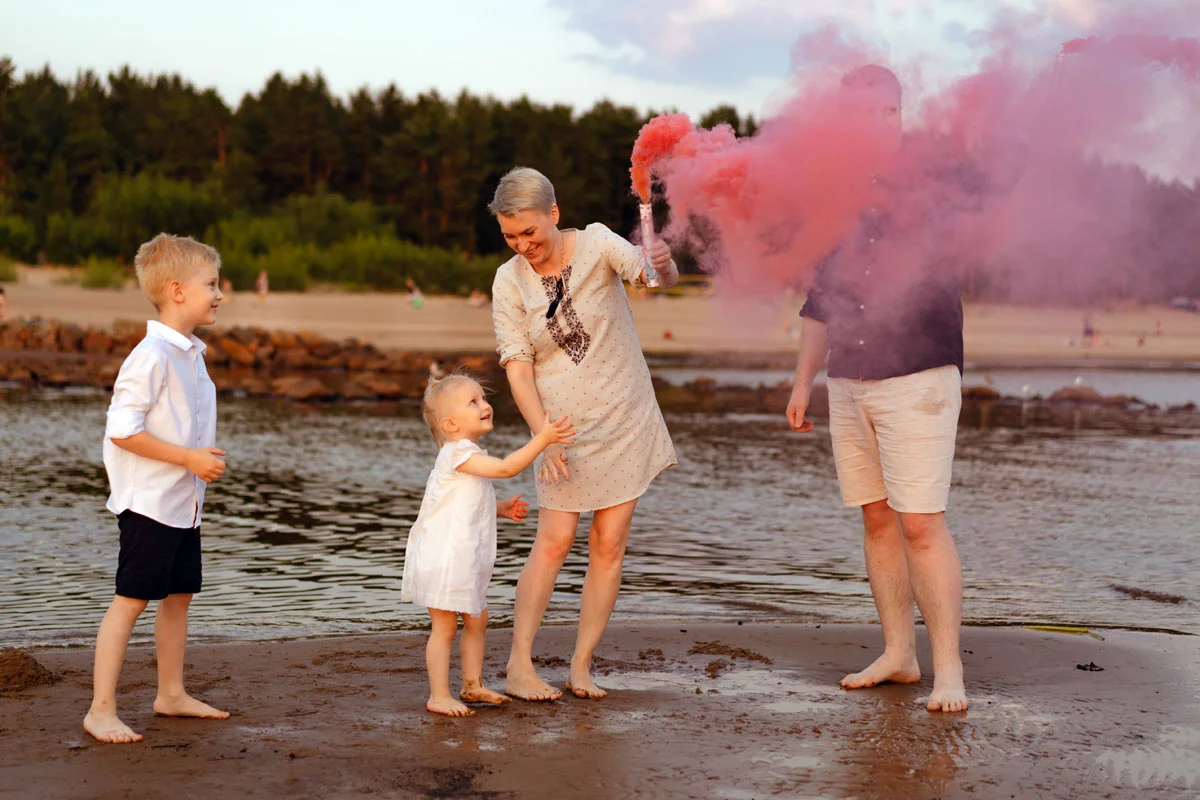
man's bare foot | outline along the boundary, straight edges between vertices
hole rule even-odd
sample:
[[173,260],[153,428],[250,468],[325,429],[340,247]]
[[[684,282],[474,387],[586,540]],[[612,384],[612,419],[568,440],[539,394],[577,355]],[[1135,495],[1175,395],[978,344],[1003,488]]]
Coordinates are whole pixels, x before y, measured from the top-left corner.
[[532,668],[520,669],[514,669],[510,664],[507,674],[505,688],[505,694],[528,702],[549,702],[559,700],[562,696],[562,692],[540,679]]
[[460,693],[459,698],[465,703],[476,703],[494,706],[498,706],[511,703],[511,698],[481,685],[465,686]]
[[158,696],[153,705],[153,709],[159,716],[180,717],[187,717],[211,719],[226,719],[230,716],[229,712],[217,709],[185,693],[177,697]]
[[937,673],[936,669],[933,690],[927,702],[928,711],[955,712],[966,711],[969,705],[966,695],[961,672],[956,672],[945,675]]
[[841,687],[847,689],[869,688],[884,683],[894,683],[905,684],[919,682],[921,674],[915,653],[908,653],[896,656],[886,652],[865,669],[860,672],[846,675],[840,682]]
[[430,712],[453,717],[467,717],[474,716],[476,712],[457,700],[452,698],[448,698],[437,700],[431,698],[427,701],[426,708]]
[[566,685],[567,689],[575,696],[582,699],[600,699],[607,696],[607,692],[595,684],[588,670],[572,668],[571,673]]
[[143,736],[127,726],[114,714],[103,714],[89,711],[83,722],[84,729],[98,741],[108,743],[133,743],[142,741]]

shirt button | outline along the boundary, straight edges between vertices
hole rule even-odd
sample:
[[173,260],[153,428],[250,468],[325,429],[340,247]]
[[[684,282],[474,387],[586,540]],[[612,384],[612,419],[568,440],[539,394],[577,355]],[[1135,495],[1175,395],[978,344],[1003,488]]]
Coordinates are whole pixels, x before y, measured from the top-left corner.
[[875,242],[875,238],[871,237],[873,238],[869,238],[869,243],[873,243]]
[[864,340],[859,339],[858,343],[860,346],[864,346],[865,344]]
[[863,273],[867,276],[868,276],[871,274],[869,270],[867,270]]
[[865,305],[861,304],[859,306],[859,310],[865,310]]

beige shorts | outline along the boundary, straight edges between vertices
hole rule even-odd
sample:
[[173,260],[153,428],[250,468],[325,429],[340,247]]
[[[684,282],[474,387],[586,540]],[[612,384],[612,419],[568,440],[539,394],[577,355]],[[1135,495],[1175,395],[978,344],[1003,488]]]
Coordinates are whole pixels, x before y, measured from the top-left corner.
[[951,365],[875,382],[836,378],[828,379],[831,439],[840,488],[846,506],[861,506],[885,499],[894,510],[904,513],[938,513],[946,510],[951,477],[957,427],[961,405],[961,375],[957,367]]

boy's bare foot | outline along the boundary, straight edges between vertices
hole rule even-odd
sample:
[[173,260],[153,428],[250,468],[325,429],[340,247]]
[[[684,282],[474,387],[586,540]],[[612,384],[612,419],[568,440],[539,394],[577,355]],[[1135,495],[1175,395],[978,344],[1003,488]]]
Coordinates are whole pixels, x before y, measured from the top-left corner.
[[476,712],[460,702],[452,698],[448,698],[435,701],[432,697],[427,701],[426,708],[430,712],[453,717],[465,717],[474,716]]
[[511,698],[503,694],[494,691],[482,685],[476,686],[464,687],[460,693],[459,698],[465,703],[476,703],[497,706],[511,703]]
[[902,684],[919,682],[921,674],[915,653],[904,653],[896,656],[887,651],[861,672],[846,675],[840,682],[841,688],[850,689],[869,688],[884,683],[897,683]]
[[952,672],[944,671],[940,673],[935,670],[934,686],[931,694],[927,701],[927,707],[928,711],[957,712],[966,711],[969,705],[965,692],[961,671]]
[[103,714],[89,711],[83,722],[83,726],[88,733],[100,742],[111,743],[134,743],[142,741],[143,736],[127,726],[114,714]]
[[530,668],[523,670],[518,670],[509,665],[505,685],[505,694],[529,702],[545,702],[556,701],[562,697],[562,692],[546,683]]
[[608,693],[595,684],[588,670],[584,669],[577,670],[573,667],[566,685],[567,689],[575,696],[582,699],[600,699],[606,697]]
[[229,712],[214,708],[184,693],[176,698],[159,695],[153,705],[153,709],[159,716],[180,717],[188,717],[212,719],[226,719],[230,716]]

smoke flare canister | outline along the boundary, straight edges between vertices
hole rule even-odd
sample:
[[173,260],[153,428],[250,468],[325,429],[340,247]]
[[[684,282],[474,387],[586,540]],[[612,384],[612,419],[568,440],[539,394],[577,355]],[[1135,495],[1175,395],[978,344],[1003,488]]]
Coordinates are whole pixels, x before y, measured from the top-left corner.
[[654,268],[648,253],[648,248],[654,238],[654,232],[652,214],[652,205],[648,203],[640,203],[639,207],[643,255],[643,265],[647,287],[658,287],[660,283],[657,271]]

